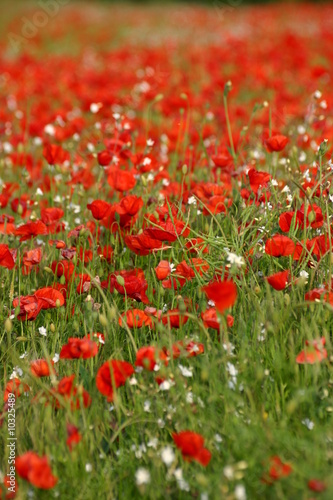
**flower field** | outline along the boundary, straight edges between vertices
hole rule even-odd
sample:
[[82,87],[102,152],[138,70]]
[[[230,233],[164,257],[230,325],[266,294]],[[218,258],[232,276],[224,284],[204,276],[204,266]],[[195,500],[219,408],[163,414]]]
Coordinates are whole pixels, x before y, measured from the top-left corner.
[[218,1],[210,6],[145,6],[51,1],[37,7],[27,2],[8,8],[1,20],[0,77],[0,499],[220,499],[330,499],[333,495],[333,348],[333,162],[333,6],[303,4],[248,7]]

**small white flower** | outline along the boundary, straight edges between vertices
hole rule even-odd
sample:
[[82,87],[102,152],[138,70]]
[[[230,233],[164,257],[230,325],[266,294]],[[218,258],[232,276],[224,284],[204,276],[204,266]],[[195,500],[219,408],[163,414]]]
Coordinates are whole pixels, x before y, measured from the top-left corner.
[[223,473],[226,478],[230,480],[232,480],[234,476],[234,470],[232,466],[225,466],[223,470]]
[[148,147],[152,147],[154,144],[154,140],[153,140],[149,138],[146,143]]
[[159,386],[160,390],[163,391],[169,391],[170,389],[174,384],[174,382],[170,380],[164,380]]
[[303,270],[300,272],[300,277],[306,279],[309,277],[309,273],[307,271]]
[[246,491],[244,486],[240,484],[237,484],[234,493],[236,500],[246,500],[247,496],[246,495]]
[[148,413],[150,413],[151,409],[150,411],[151,402],[148,400],[147,399],[144,403],[144,411]]
[[40,335],[45,336],[47,336],[47,330],[46,328],[42,326],[43,327],[40,327],[38,328]]
[[54,363],[58,363],[60,358],[60,357],[59,353],[55,353],[54,357],[52,359]]
[[87,464],[86,462],[85,467],[86,472],[90,473],[90,471],[91,473],[93,469],[92,464],[88,463]]
[[136,385],[137,385],[138,382],[136,378],[133,376],[133,377],[129,379],[129,383],[131,386]]
[[275,187],[278,186],[278,182],[274,179],[271,179],[271,185]]
[[25,352],[21,355],[20,354],[20,359],[24,359],[28,354],[29,353]]
[[193,375],[192,369],[190,369],[180,364],[179,365],[179,369],[184,377],[192,377]]
[[238,267],[243,267],[241,266],[245,265],[245,261],[244,261],[243,257],[237,255],[231,252],[228,252],[227,259],[227,260],[230,264],[234,264]]
[[151,479],[150,472],[146,469],[142,467],[141,467],[136,471],[135,476],[136,484],[139,486],[147,484],[149,484]]
[[161,458],[164,463],[167,467],[170,467],[173,462],[175,458],[175,454],[171,446],[165,446],[161,451]]
[[151,448],[156,449],[158,444],[158,440],[157,438],[153,438],[148,441],[147,446]]
[[192,404],[194,400],[193,394],[191,391],[187,393],[186,396],[186,402],[190,404]]
[[45,133],[50,134],[48,135],[54,136],[56,131],[54,126],[51,124],[47,124],[44,128]]
[[308,429],[309,430],[313,430],[315,424],[310,419],[306,418],[307,419],[302,420],[302,424],[306,426]]
[[217,443],[221,443],[223,440],[223,439],[220,434],[216,433],[214,437],[214,438]]

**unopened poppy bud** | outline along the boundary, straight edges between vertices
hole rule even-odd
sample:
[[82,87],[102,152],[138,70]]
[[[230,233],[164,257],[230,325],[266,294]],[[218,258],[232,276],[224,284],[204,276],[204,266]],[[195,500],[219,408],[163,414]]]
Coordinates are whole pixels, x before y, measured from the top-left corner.
[[56,306],[58,309],[61,305],[61,303],[59,299],[57,299],[56,302]]
[[200,473],[196,475],[197,483],[204,487],[208,485],[208,479],[204,474]]
[[52,322],[50,325],[50,329],[53,334],[55,331],[55,326]]
[[145,176],[142,176],[141,178],[142,184],[145,188],[146,187],[148,183],[147,184],[147,180]]
[[119,275],[117,275],[116,278],[117,283],[121,286],[124,287],[125,281],[123,277]]
[[23,342],[27,341],[27,337],[23,336],[18,336],[17,338],[16,336],[16,341],[20,341]]
[[289,306],[290,304],[290,300],[291,302],[290,296],[287,294],[285,294],[284,297],[284,301],[286,306]]
[[180,96],[181,99],[187,100],[188,98],[188,97],[185,93],[181,93]]
[[188,168],[186,164],[185,163],[182,167],[182,172],[184,176],[187,174],[188,170]]
[[260,285],[259,287],[258,285],[254,287],[254,290],[256,294],[259,294],[261,290],[260,287]]
[[4,325],[5,327],[5,331],[8,333],[10,333],[12,329],[12,322],[10,318],[7,318]]
[[203,381],[207,381],[209,378],[209,373],[207,369],[202,369],[201,374],[201,380]]
[[79,236],[85,236],[86,232],[86,229],[84,228],[82,228],[79,233]]
[[53,273],[52,269],[46,266],[44,267],[44,271],[50,274],[54,274]]
[[316,218],[316,216],[314,212],[315,211],[311,211],[308,216],[308,219],[310,223],[314,222]]
[[117,308],[113,306],[111,306],[109,313],[110,319],[114,321],[115,320],[117,319]]
[[158,102],[162,100],[164,97],[164,95],[163,94],[159,94],[155,96],[154,101],[154,102]]
[[19,204],[17,208],[17,213],[20,215],[24,214],[23,213],[23,208],[21,204]]
[[186,311],[186,306],[183,300],[180,300],[179,303],[178,307],[180,312],[181,313],[185,313]]
[[99,320],[102,326],[106,327],[108,324],[108,322],[107,318],[104,314],[100,314],[99,316]]

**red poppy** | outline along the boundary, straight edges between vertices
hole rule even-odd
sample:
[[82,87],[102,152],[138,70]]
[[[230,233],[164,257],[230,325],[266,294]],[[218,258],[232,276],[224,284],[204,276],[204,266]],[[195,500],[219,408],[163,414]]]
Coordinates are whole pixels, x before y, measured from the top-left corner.
[[38,300],[41,304],[41,309],[47,309],[64,306],[65,301],[64,297],[62,293],[56,289],[52,287],[45,287],[40,289],[35,292],[34,296],[38,298]]
[[279,152],[283,150],[289,141],[289,140],[286,136],[279,134],[278,134],[266,139],[265,144],[269,152]]
[[91,404],[91,398],[88,392],[81,386],[79,387],[74,384],[75,375],[65,377],[60,380],[57,389],[52,390],[53,402],[55,407],[59,409],[62,405],[62,398],[70,402],[70,406],[72,411],[80,409],[82,403],[84,408],[88,408]]
[[290,464],[284,463],[278,456],[274,456],[269,458],[270,466],[269,470],[268,475],[264,475],[262,479],[263,483],[271,484],[276,481],[284,477],[288,477],[292,472],[293,470]]
[[131,235],[125,236],[124,241],[127,247],[136,254],[141,256],[145,256],[153,252],[162,248],[162,241],[158,239],[154,239],[149,233],[148,230],[146,230],[141,233],[136,235]]
[[118,388],[124,385],[127,379],[134,373],[134,369],[132,365],[126,361],[116,360],[111,360],[104,363],[99,369],[96,378],[96,383],[97,389],[111,401],[113,400],[114,388]]
[[[214,329],[218,331],[220,330],[220,322],[215,308],[213,307],[212,307],[201,313],[201,317],[204,322],[205,326]],[[227,325],[228,327],[232,327],[234,323],[234,318],[229,313],[227,316]]]
[[121,318],[119,318],[119,324],[121,327],[125,323],[130,328],[140,328],[143,326],[147,326],[152,327],[152,322],[151,318],[147,315],[146,315],[144,311],[137,309],[131,309],[121,315]]
[[15,263],[12,255],[8,246],[9,245],[4,244],[0,244],[0,266],[4,267],[8,269],[12,269],[15,265]]
[[40,247],[34,249],[26,251],[23,255],[23,265],[29,268],[37,265],[41,262],[42,256],[42,251]]
[[18,490],[18,484],[16,480],[17,479],[13,479],[8,475],[6,475],[3,479],[3,483],[1,484],[0,482],[0,500],[10,500],[15,498]]
[[159,266],[155,267],[155,272],[158,280],[162,280],[166,278],[170,275],[171,271],[171,267],[169,262],[165,260],[161,260],[158,265]]
[[112,157],[108,150],[104,150],[100,152],[99,152],[97,156],[98,161],[99,165],[103,166],[107,166],[111,163]]
[[265,250],[266,254],[276,257],[293,255],[295,248],[295,244],[288,236],[280,235],[276,234],[271,238],[267,240],[265,246]]
[[67,438],[66,443],[70,451],[72,451],[75,445],[76,446],[82,439],[82,437],[80,433],[79,434],[79,429],[75,426],[71,424],[67,424]]
[[[50,365],[47,360],[43,359],[37,359],[39,360],[35,360],[30,363],[30,370],[33,375],[37,377],[46,377],[52,375],[50,374],[55,372],[50,369]],[[51,366],[53,366],[55,362],[51,361]]]
[[[179,358],[183,353],[186,357],[194,357],[196,356],[204,353],[204,344],[193,341],[186,342],[182,341],[178,341],[172,345],[172,357],[175,359]],[[169,355],[168,351],[166,351],[168,355]]]
[[58,478],[54,476],[46,456],[40,457],[35,452],[29,451],[17,457],[15,463],[17,474],[21,477],[29,482],[34,486],[41,489],[51,489],[57,484]]
[[47,233],[47,228],[45,224],[40,220],[35,220],[37,221],[30,221],[25,224],[20,226],[15,229],[15,235],[17,236],[21,236],[20,241],[20,242],[28,240],[35,237],[35,236],[48,234]]
[[289,270],[285,270],[287,271],[282,271],[274,274],[266,278],[268,282],[274,289],[279,291],[284,290],[287,285],[289,280],[290,272]]
[[320,493],[326,490],[327,489],[327,485],[322,481],[317,479],[312,479],[308,481],[308,488],[313,491],[319,493]]
[[136,183],[134,176],[131,172],[122,170],[118,168],[113,167],[109,169],[109,174],[107,180],[108,184],[117,191],[123,192],[133,189]]
[[182,432],[172,434],[173,439],[176,445],[181,451],[184,459],[188,461],[192,461],[194,460],[200,463],[201,465],[206,466],[208,465],[211,459],[211,452],[204,447],[204,438],[200,434],[190,431],[180,431]]
[[250,180],[250,186],[252,190],[255,194],[257,194],[259,190],[259,188],[267,187],[268,184],[271,179],[271,175],[269,173],[261,171],[258,171],[252,168],[248,171],[249,182]]
[[48,164],[53,165],[58,164],[62,164],[66,161],[70,161],[70,156],[68,152],[63,149],[60,145],[52,144],[46,144],[44,147],[43,151],[43,155],[46,160],[47,160]]
[[98,351],[98,345],[93,341],[86,337],[87,338],[69,338],[67,344],[63,345],[60,354],[60,359],[86,359],[91,358],[97,355]]
[[92,216],[97,220],[101,220],[106,217],[107,217],[110,212],[111,208],[111,204],[105,201],[101,200],[96,200],[86,206],[92,212]]
[[207,243],[201,238],[192,238],[192,239],[188,241],[185,245],[185,246],[189,251],[191,253],[198,253],[196,254],[203,253],[208,253],[209,251],[209,247]]
[[24,296],[18,297],[13,300],[13,306],[15,309],[19,306],[20,310],[16,318],[21,321],[27,321],[25,320],[31,321],[35,320],[38,315],[42,309],[42,302],[34,295]]
[[6,385],[4,393],[4,402],[8,401],[9,394],[15,394],[15,398],[19,397],[25,393],[30,391],[30,389],[28,385],[22,382],[17,378],[12,378]]
[[237,288],[234,282],[230,281],[215,281],[202,288],[208,298],[214,302],[217,310],[222,313],[227,309],[232,306],[233,306],[237,298]]
[[[102,288],[109,288],[112,294],[114,287],[120,294],[125,295],[138,301],[147,304],[149,303],[149,299],[146,295],[146,291],[148,286],[143,270],[139,268],[135,268],[137,269],[118,271],[109,275],[109,278],[105,281],[101,282]],[[122,280],[117,279],[118,275]]]
[[153,346],[146,346],[148,347],[143,347],[138,350],[136,354],[136,358],[135,365],[136,366],[144,368],[149,371],[153,371],[156,366],[159,362],[163,362],[164,365],[168,366],[168,361],[166,353],[164,351]]
[[188,316],[183,315],[185,314],[180,313],[179,309],[175,308],[175,309],[170,310],[165,314],[161,316],[162,323],[165,325],[170,325],[171,328],[179,328],[185,324],[186,324],[188,320]]
[[326,340],[323,336],[322,338],[318,340],[308,341],[307,339],[305,349],[298,354],[296,358],[296,363],[301,364],[312,364],[319,363],[325,359],[327,359],[327,351],[324,347]]

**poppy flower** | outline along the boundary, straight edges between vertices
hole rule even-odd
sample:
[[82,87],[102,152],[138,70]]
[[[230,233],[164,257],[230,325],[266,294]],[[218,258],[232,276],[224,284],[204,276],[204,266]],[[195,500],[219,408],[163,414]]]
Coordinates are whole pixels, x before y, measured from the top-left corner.
[[66,443],[70,451],[72,451],[75,445],[76,446],[82,439],[82,437],[80,433],[79,434],[79,429],[75,426],[71,424],[67,424],[67,438]]
[[19,312],[16,318],[21,321],[34,321],[42,309],[42,303],[36,295],[29,295],[27,296],[23,296],[14,298],[13,303],[13,307],[16,309],[19,305]]
[[91,398],[89,394],[82,386],[79,387],[74,384],[75,375],[74,375],[64,377],[60,380],[57,388],[52,390],[53,401],[55,408],[61,408],[62,404],[61,398],[63,398],[67,401],[69,401],[70,405],[72,411],[80,409],[82,403],[84,408],[90,407],[91,403]]
[[165,366],[169,365],[166,353],[164,351],[153,346],[141,347],[137,352],[136,357],[135,366],[141,367],[149,371],[153,371],[157,364],[162,361]]
[[111,163],[112,157],[109,151],[108,150],[104,150],[100,152],[99,152],[97,156],[97,159],[100,166],[107,166]]
[[269,152],[279,152],[283,150],[289,141],[289,140],[286,136],[279,134],[278,134],[266,139],[265,144]]
[[146,230],[141,233],[136,235],[131,235],[125,236],[124,241],[127,247],[136,254],[141,256],[145,256],[153,252],[162,248],[162,241],[158,239],[154,239],[150,234],[148,230]]
[[[43,359],[39,359],[32,361],[30,364],[30,370],[32,374],[33,375],[37,377],[45,377],[50,376],[52,372],[53,373],[47,360]],[[51,361],[51,366],[53,366],[55,362]]]
[[[148,286],[143,270],[139,268],[128,270],[118,271],[114,273],[110,274],[107,280],[101,282],[102,288],[109,288],[112,294],[114,287],[121,295],[125,295],[138,301],[147,304],[149,303],[149,299],[146,295],[146,291]],[[123,279],[123,283],[119,281],[119,277],[117,281],[117,276],[119,276]]]
[[6,475],[3,479],[3,483],[1,484],[0,482],[0,500],[11,500],[15,498],[18,490],[18,484],[16,480],[17,479],[13,479],[8,475]]
[[16,398],[21,396],[23,394],[30,391],[30,389],[28,385],[22,382],[17,378],[12,378],[6,385],[4,393],[4,402],[8,401],[9,394],[14,393]]
[[274,274],[266,278],[268,282],[274,289],[279,291],[283,290],[287,286],[289,279],[290,272],[291,271],[287,270],[286,271],[282,271]]
[[110,186],[117,191],[123,192],[133,189],[136,184],[136,181],[132,172],[122,170],[118,168],[113,168],[109,170],[109,174],[107,178],[107,181]]
[[111,204],[102,200],[94,200],[93,202],[87,205],[87,208],[92,212],[92,216],[97,220],[101,220],[106,217],[107,217],[111,209]]
[[65,241],[61,240],[49,240],[48,242],[50,246],[55,246],[56,249],[64,249],[66,248],[66,244]]
[[96,383],[97,389],[111,401],[113,400],[114,388],[118,388],[124,385],[127,379],[134,373],[134,369],[132,365],[126,361],[116,360],[111,360],[104,363],[99,369],[96,378]]
[[166,278],[170,275],[171,271],[171,267],[169,262],[165,260],[161,260],[158,265],[159,266],[155,267],[155,272],[158,280],[162,280]]
[[323,336],[322,338],[318,340],[308,341],[307,339],[305,349],[298,354],[296,358],[296,363],[301,364],[312,364],[319,363],[328,357],[327,351],[324,347],[326,340]]
[[37,221],[30,221],[16,228],[14,233],[16,236],[20,236],[20,242],[28,240],[35,237],[35,236],[48,234],[47,233],[47,228],[45,224],[40,220],[35,220]]
[[201,238],[192,238],[192,239],[188,241],[185,245],[185,246],[188,250],[191,253],[208,253],[209,251],[209,247],[207,243]]
[[58,290],[52,287],[45,287],[37,290],[33,295],[37,298],[41,305],[41,309],[45,309],[44,310],[52,308],[60,307],[64,305],[65,301],[63,294]]
[[271,238],[266,241],[265,248],[265,254],[276,257],[286,256],[293,255],[295,248],[295,244],[288,236],[280,235],[276,234]]
[[175,308],[175,309],[170,310],[165,314],[161,316],[162,323],[165,325],[170,325],[171,328],[179,328],[185,324],[186,324],[189,318],[180,312],[179,309]]
[[233,306],[237,298],[237,287],[233,281],[215,281],[202,288],[208,298],[214,302],[217,310],[222,313],[227,309],[232,306]]
[[206,466],[208,465],[211,459],[211,452],[204,447],[204,438],[200,434],[190,431],[180,431],[182,432],[172,434],[173,439],[176,445],[181,451],[184,459],[188,461],[198,461],[201,465]]
[[262,477],[262,482],[267,484],[271,484],[276,481],[282,478],[287,477],[291,474],[293,470],[291,465],[283,462],[279,456],[272,456],[269,460],[270,467],[269,468],[268,474]]
[[98,345],[93,341],[87,338],[69,338],[67,344],[63,345],[60,354],[60,359],[86,359],[91,358],[97,355],[98,351]]
[[317,479],[310,479],[308,482],[308,488],[313,491],[319,493],[320,493],[326,490],[327,489],[327,485],[322,481]]
[[12,255],[8,246],[9,245],[4,244],[0,244],[0,266],[4,267],[8,269],[12,269],[15,265],[15,263]]
[[131,309],[122,314],[120,318],[119,319],[119,324],[121,327],[125,323],[130,328],[140,328],[143,326],[147,326],[152,327],[152,321],[150,317],[146,315],[144,311],[137,309]]
[[257,194],[260,188],[267,187],[268,184],[271,179],[271,175],[269,173],[261,171],[258,171],[252,168],[248,171],[249,182],[250,180],[250,186],[252,190],[255,194]]
[[70,160],[70,156],[68,152],[63,149],[60,145],[52,144],[46,144],[44,147],[43,151],[43,155],[44,157],[47,161],[49,165],[63,164],[65,161],[69,161]]
[[16,471],[18,475],[29,482],[34,486],[41,489],[51,489],[57,484],[58,478],[54,476],[46,456],[40,457],[36,452],[29,451],[19,456],[15,460]]
[[[220,330],[220,323],[215,307],[211,307],[205,311],[201,313],[201,317],[203,321],[206,328],[208,327],[214,329],[218,331]],[[234,323],[234,318],[229,313],[227,316],[227,325],[228,327],[232,327]]]
[[[183,355],[186,357],[194,357],[196,356],[204,353],[204,344],[193,341],[186,342],[182,341],[178,341],[172,345],[172,355],[173,359],[176,359]],[[168,355],[169,355],[168,351],[166,351]]]
[[23,265],[27,267],[28,268],[30,268],[37,265],[41,262],[42,256],[42,251],[40,247],[24,252],[22,260],[23,261]]

